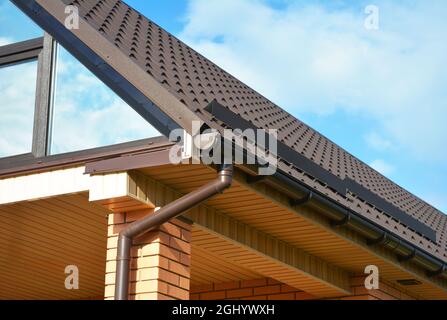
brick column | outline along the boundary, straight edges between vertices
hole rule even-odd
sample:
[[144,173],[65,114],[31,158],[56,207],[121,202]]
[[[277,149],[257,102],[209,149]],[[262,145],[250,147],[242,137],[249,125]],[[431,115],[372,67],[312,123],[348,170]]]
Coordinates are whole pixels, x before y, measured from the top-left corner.
[[[188,300],[190,283],[191,225],[179,219],[174,219],[156,229],[134,240],[132,251],[131,271],[129,292],[131,300],[160,300],[171,299]],[[109,215],[108,224],[108,234],[105,298],[109,300],[114,299],[117,243],[118,233],[128,224],[154,212],[153,209],[122,213],[113,213]]]

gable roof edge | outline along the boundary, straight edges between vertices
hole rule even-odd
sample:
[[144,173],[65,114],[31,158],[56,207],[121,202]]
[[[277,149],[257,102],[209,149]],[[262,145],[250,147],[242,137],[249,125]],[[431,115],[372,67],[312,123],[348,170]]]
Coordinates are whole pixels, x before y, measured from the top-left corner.
[[[171,131],[178,128],[182,128],[192,135],[192,121],[203,122],[199,117],[187,108],[172,94],[151,76],[145,72],[85,21],[80,19],[78,29],[73,29],[68,32],[64,24],[67,17],[65,13],[65,4],[59,0],[29,0],[25,1],[10,0],[17,6],[37,23],[67,49],[93,73],[116,92],[138,113],[164,135],[168,137]],[[114,74],[106,77],[100,72]],[[109,78],[115,78],[113,83]],[[129,90],[131,85],[133,90]]]

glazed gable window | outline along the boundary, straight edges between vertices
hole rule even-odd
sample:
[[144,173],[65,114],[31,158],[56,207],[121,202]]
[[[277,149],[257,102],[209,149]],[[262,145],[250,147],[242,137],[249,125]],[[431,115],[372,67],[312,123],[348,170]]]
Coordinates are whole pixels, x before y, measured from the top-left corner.
[[0,0],[0,169],[2,165],[1,159],[5,158],[12,163],[44,155],[43,151],[38,149],[46,148],[40,143],[44,137],[42,130],[38,130],[39,119],[42,115],[41,102],[42,104],[41,94],[45,89],[44,81],[39,80],[39,70],[43,71],[46,64],[44,50],[44,32],[8,0]]
[[73,56],[40,28],[8,0],[0,0],[0,169],[14,167],[44,157],[134,141],[162,135]]
[[9,0],[0,0],[0,46],[19,42],[43,36],[43,31],[30,19]]
[[58,45],[55,73],[53,116],[50,153],[57,154],[105,146],[153,137],[160,136],[159,132],[155,129],[135,111],[60,45]]
[[1,97],[0,102],[0,157],[6,157],[23,154],[32,153],[32,148],[35,102],[37,78],[37,60],[28,61],[0,67],[0,93]]

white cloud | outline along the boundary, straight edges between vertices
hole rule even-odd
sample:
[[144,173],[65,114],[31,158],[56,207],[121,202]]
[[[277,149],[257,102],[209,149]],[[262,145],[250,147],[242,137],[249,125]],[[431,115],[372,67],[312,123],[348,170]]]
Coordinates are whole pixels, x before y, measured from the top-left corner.
[[384,175],[389,177],[394,171],[395,170],[394,167],[390,164],[381,159],[377,159],[377,160],[372,161],[369,165],[374,169]]
[[161,134],[86,69],[70,56],[65,50],[61,50],[58,64],[57,83],[54,114],[53,145],[52,152],[57,153],[68,152],[151,137]]
[[371,132],[365,136],[365,140],[369,146],[379,151],[385,151],[390,149],[393,147],[393,143],[390,141],[386,139],[381,135],[375,132]]
[[384,139],[396,142],[414,154],[426,160],[443,160],[447,155],[447,150],[444,146],[447,128],[444,123],[447,116],[447,92],[444,87],[447,79],[447,43],[445,39],[447,4],[443,1],[431,1],[429,6],[425,1],[400,2],[376,1],[380,9],[380,31],[365,30],[363,9],[341,8],[330,8],[329,2],[288,2],[284,9],[274,9],[261,0],[224,0],[220,1],[190,0],[186,26],[180,36],[189,44],[231,73],[291,112],[306,111],[321,114],[333,113],[340,109],[371,118],[371,123],[379,123],[374,130],[381,132]]
[[8,156],[31,152],[33,123],[34,121],[34,114],[35,88],[37,73],[37,63],[33,62],[8,67],[0,68],[0,87],[1,99],[0,110],[1,114],[0,119],[0,157],[4,156]]
[[14,42],[12,39],[4,37],[0,37],[0,46],[2,46],[10,44]]
[[[60,61],[58,72],[58,84],[56,91],[53,131],[53,153],[60,153],[79,150],[151,137],[161,135],[154,128],[85,68],[65,53]],[[33,62],[4,68],[0,68],[0,89],[1,95],[0,112],[0,157],[14,155],[31,152],[35,97],[35,86],[37,74],[37,62]]]
[[[52,153],[61,153],[108,145],[161,135],[160,133],[134,111],[84,67],[68,54],[65,50],[61,49],[58,64],[58,86],[56,90],[52,144]],[[31,152],[33,123],[34,119],[35,87],[37,72],[37,63],[33,63],[5,68],[0,68],[0,91],[1,95],[0,112],[0,157],[14,155]],[[29,32],[41,31],[33,25],[24,24],[22,33],[15,29],[0,37],[0,46],[16,42],[16,36],[21,39],[24,35],[30,39]],[[0,12],[4,13],[0,18],[0,25],[11,24],[6,15],[12,8],[13,16],[19,11],[7,1],[0,1]],[[23,19],[27,22],[31,21],[22,14],[18,14],[14,19]],[[9,36],[12,31],[14,37]]]

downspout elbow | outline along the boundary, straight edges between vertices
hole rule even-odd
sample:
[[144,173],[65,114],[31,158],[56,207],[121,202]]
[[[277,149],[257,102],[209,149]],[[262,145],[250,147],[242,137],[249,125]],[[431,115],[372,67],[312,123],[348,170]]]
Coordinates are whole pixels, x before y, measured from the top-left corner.
[[155,214],[132,223],[119,233],[118,241],[116,279],[115,288],[115,300],[126,300],[128,297],[129,275],[132,243],[134,238],[145,233],[194,207],[220,193],[231,186],[233,175],[233,165],[222,165],[215,180],[167,205],[161,209]]
[[227,189],[231,186],[233,178],[233,170],[234,170],[232,165],[222,165],[219,171],[218,176],[219,184],[218,188],[218,192],[221,193],[226,189]]

